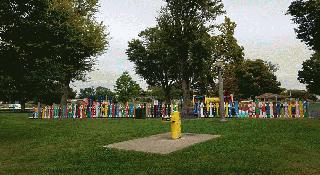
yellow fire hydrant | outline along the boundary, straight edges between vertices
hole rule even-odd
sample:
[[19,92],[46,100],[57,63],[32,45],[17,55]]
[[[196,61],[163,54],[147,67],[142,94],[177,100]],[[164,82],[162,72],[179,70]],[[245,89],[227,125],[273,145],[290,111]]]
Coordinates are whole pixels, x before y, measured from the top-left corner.
[[172,139],[177,139],[181,138],[181,120],[180,113],[178,112],[173,112],[173,114],[171,118],[171,135]]

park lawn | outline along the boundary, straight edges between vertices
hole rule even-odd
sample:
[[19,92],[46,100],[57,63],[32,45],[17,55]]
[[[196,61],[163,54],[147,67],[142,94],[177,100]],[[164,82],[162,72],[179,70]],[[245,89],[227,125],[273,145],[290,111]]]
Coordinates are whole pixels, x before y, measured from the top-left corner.
[[186,120],[182,122],[184,132],[211,134],[221,134],[221,138],[203,143],[166,155],[151,154],[136,152],[105,149],[103,145],[166,132],[170,129],[169,123],[165,123],[158,119],[137,120],[129,119],[116,119],[112,120],[98,119],[75,120],[71,119],[57,120],[36,120],[28,119],[28,114],[12,114],[0,113],[0,174],[136,174],[261,174],[320,174],[320,119],[269,120],[261,119],[234,119],[223,124],[217,119]]

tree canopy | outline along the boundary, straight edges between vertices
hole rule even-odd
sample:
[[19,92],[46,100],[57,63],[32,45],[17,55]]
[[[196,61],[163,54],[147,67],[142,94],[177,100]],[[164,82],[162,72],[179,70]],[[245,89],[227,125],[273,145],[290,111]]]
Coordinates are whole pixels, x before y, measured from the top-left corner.
[[158,27],[149,28],[139,34],[140,39],[135,39],[129,42],[129,45],[126,53],[131,61],[135,64],[135,70],[137,74],[144,78],[149,86],[156,86],[161,87],[165,97],[166,101],[171,101],[171,96],[170,94],[174,84],[177,82],[177,72],[176,68],[173,64],[175,61],[173,52],[171,47],[165,43],[165,38],[167,37],[164,32]]
[[304,42],[312,49],[318,52],[320,52],[320,1],[318,0],[295,0],[290,5],[287,13],[291,15],[294,18],[292,19],[294,23],[298,24],[297,28],[295,30],[297,34],[298,39],[300,39]]
[[302,66],[302,71],[301,69],[298,73],[298,79],[301,83],[306,84],[307,89],[310,93],[314,93],[315,94],[320,95],[320,53],[315,53],[310,59],[305,61]]
[[253,98],[256,96],[266,93],[274,93],[278,94],[282,91],[280,87],[281,83],[277,79],[276,75],[274,73],[274,65],[259,59],[255,60],[245,60],[239,64],[239,63],[235,64],[231,64],[226,67],[224,75],[224,84],[225,90],[229,92],[229,93],[233,93],[236,97],[243,98]]
[[216,90],[216,86],[214,79],[216,78],[217,72],[213,65],[218,60],[224,61],[224,65],[239,63],[243,61],[244,57],[244,48],[238,44],[237,40],[234,36],[235,29],[237,25],[229,19],[231,18],[225,17],[224,23],[217,26],[217,31],[221,34],[215,35],[210,35],[210,42],[205,44],[211,47],[206,51],[207,53],[206,57],[199,55],[199,57],[206,58],[205,60],[198,59],[196,64],[202,66],[198,66],[192,78],[191,88],[193,92],[199,95],[206,95],[210,96],[215,94]]
[[80,89],[80,93],[78,97],[82,99],[85,98],[89,98],[93,97],[96,101],[97,100],[100,98],[107,99],[107,97],[112,97],[112,99],[115,95],[115,93],[113,92],[108,88],[100,86],[99,86],[95,88],[94,87],[90,87],[82,89]]
[[206,93],[215,88],[214,79],[216,75],[212,69],[213,65],[217,59],[222,59],[227,63],[235,62],[238,60],[243,60],[243,47],[239,46],[234,36],[235,23],[226,17],[224,23],[220,25],[215,24],[215,21],[218,16],[224,14],[223,5],[221,0],[202,0],[198,1],[188,0],[166,0],[166,4],[161,10],[157,20],[157,26],[149,28],[139,34],[140,39],[136,39],[129,42],[129,48],[127,52],[130,61],[135,63],[136,72],[146,80],[149,85],[153,86],[157,85],[162,87],[169,100],[170,91],[173,85],[179,84],[183,92],[184,103],[183,108],[184,117],[188,115],[190,111],[190,105],[192,93],[190,89],[199,93]]
[[74,80],[84,80],[86,72],[92,70],[97,56],[103,53],[108,43],[107,36],[104,25],[96,20],[95,15],[98,9],[98,0],[77,0],[73,1],[65,0],[36,0],[32,1],[28,0],[14,0],[12,1],[1,1],[0,4],[0,48],[0,58],[5,64],[0,68],[5,77],[10,77],[13,83],[10,84],[17,94],[21,94],[25,99],[28,96],[41,96],[48,92],[46,88],[59,87],[64,94],[61,102],[65,104],[69,89],[69,83]]
[[320,71],[319,67],[320,63],[320,0],[307,0],[305,1],[301,0],[297,0],[292,2],[287,13],[293,16],[293,22],[299,25],[295,30],[297,34],[297,38],[300,39],[308,45],[311,49],[315,51],[315,52],[309,60],[304,61],[302,69],[298,73],[298,80],[302,83],[306,84],[308,92],[320,95],[320,82],[319,75]]
[[123,73],[116,81],[114,88],[115,91],[117,96],[117,100],[123,103],[127,102],[139,96],[142,90],[140,86],[132,78],[129,74],[128,72],[123,72]]
[[104,87],[100,86],[96,88],[95,91],[95,98],[98,99],[102,97],[105,97],[107,101],[108,96],[109,97],[113,97],[111,98],[115,97],[115,93],[110,90],[111,89]]
[[198,66],[202,66],[204,64],[197,64],[199,60],[204,59],[203,55],[209,55],[205,52],[200,52],[207,50],[207,45],[203,42],[208,40],[208,33],[214,29],[215,27],[212,22],[216,19],[216,17],[224,13],[222,1],[220,0],[201,0],[197,1],[189,0],[188,1],[182,0],[166,0],[166,6],[163,7],[158,18],[158,24],[160,28],[165,31],[168,39],[167,43],[174,51],[176,61],[174,62],[179,73],[179,78],[181,81],[181,85],[183,92],[184,103],[183,105],[182,114],[186,117],[191,115],[191,95],[190,91],[191,87],[191,79],[196,71]]
[[95,91],[94,87],[87,87],[89,88],[80,89],[80,92],[78,97],[81,99],[93,97],[95,96]]

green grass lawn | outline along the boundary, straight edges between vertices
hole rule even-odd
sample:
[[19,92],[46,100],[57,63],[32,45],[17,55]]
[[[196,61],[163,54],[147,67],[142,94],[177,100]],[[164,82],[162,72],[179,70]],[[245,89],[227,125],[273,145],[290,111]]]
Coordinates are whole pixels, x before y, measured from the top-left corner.
[[164,123],[157,119],[137,120],[128,119],[114,120],[97,119],[93,120],[29,120],[27,114],[10,114],[0,113],[0,174],[136,174],[259,174],[320,174],[320,119],[266,120],[262,119],[254,120],[247,119],[241,120],[233,120],[223,124],[218,119],[188,120],[182,122],[184,132],[212,134],[221,134],[221,138],[196,145],[168,155],[149,154],[137,152],[110,150],[106,150],[103,146],[108,144],[156,134],[166,132],[170,129],[169,123]]

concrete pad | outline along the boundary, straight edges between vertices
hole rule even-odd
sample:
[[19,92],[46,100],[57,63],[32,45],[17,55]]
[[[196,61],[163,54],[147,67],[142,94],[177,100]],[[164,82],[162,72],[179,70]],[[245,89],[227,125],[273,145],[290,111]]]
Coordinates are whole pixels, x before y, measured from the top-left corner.
[[220,135],[199,134],[185,133],[183,134],[181,139],[173,140],[171,138],[171,133],[162,133],[164,134],[159,134],[143,138],[135,139],[127,141],[111,144],[103,147],[108,148],[112,148],[124,150],[135,151],[150,153],[163,154],[168,154],[175,151],[183,149],[192,145],[210,140],[216,138],[220,137]]

